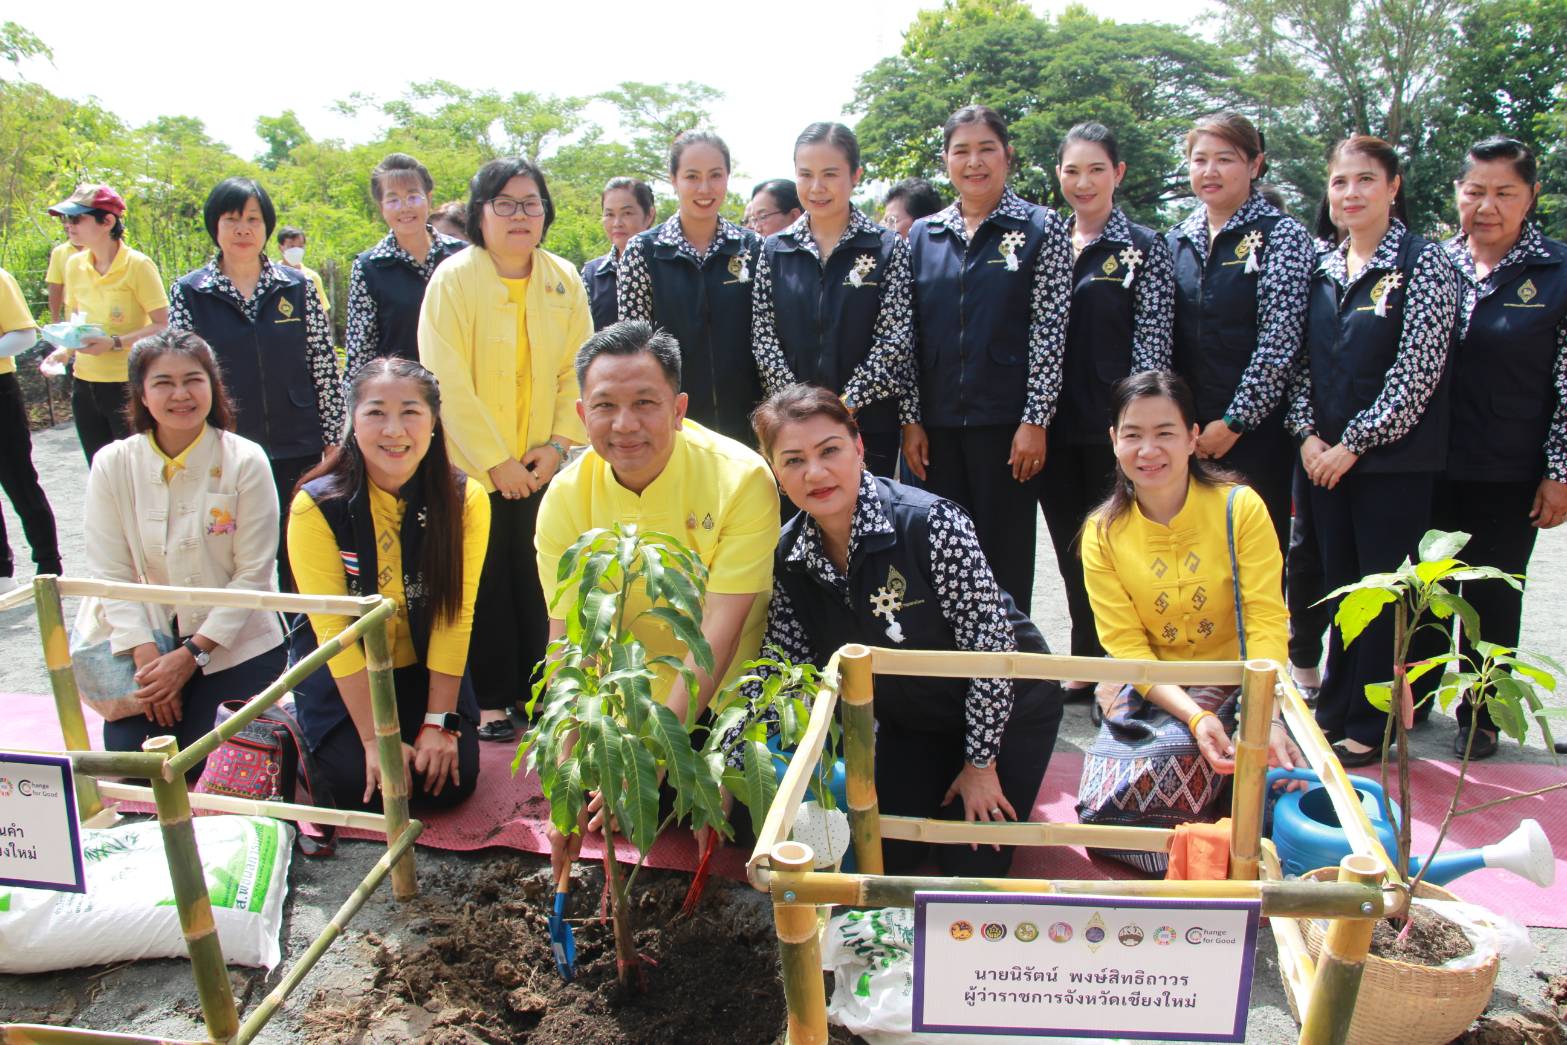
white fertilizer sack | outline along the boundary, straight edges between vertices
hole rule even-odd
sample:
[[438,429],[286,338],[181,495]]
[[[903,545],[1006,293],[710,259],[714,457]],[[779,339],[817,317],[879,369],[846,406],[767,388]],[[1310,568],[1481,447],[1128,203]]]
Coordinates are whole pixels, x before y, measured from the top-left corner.
[[[29,973],[148,958],[187,956],[159,824],[154,820],[105,829],[81,831],[87,890],[82,894],[0,887],[0,973]],[[198,817],[192,821],[225,961],[235,965],[274,967],[280,960],[279,938],[294,828],[280,821],[261,817],[227,815]]]

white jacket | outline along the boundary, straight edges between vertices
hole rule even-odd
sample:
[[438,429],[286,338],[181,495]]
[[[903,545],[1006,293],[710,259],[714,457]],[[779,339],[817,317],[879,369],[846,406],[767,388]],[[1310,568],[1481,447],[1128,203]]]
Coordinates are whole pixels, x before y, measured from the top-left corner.
[[[86,548],[90,575],[97,579],[187,587],[274,590],[280,508],[268,458],[260,445],[234,434],[209,427],[190,451],[185,468],[164,482],[164,460],[143,432],[103,447],[94,459],[86,491]],[[105,599],[102,606],[111,628],[111,649],[118,654],[153,640],[152,630],[169,631],[169,619],[177,617],[177,636],[202,635],[218,643],[204,672],[212,674],[237,665],[282,643],[283,632],[276,612],[238,608],[176,607]]]

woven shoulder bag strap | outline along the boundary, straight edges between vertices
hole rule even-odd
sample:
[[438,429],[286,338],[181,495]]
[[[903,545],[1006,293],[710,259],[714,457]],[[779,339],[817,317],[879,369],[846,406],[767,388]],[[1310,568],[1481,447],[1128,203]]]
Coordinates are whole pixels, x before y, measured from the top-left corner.
[[1241,659],[1247,659],[1247,645],[1244,621],[1243,602],[1235,540],[1234,507],[1236,498],[1243,488],[1238,485],[1231,488],[1227,497],[1226,512],[1226,526],[1228,547],[1234,593],[1235,617]]

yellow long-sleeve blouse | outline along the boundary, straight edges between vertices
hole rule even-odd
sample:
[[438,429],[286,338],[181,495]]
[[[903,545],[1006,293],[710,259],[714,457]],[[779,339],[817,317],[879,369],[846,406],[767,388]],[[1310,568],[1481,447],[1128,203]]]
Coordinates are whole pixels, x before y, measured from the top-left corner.
[[[1118,659],[1199,660],[1239,660],[1233,579],[1226,533],[1226,501],[1231,485],[1210,486],[1191,480],[1185,504],[1167,526],[1151,521],[1135,506],[1105,530],[1097,513],[1087,520],[1080,544],[1086,587],[1095,616],[1098,635],[1108,654]],[[1243,486],[1234,505],[1235,540],[1248,656],[1287,662],[1288,618],[1281,591],[1282,557],[1276,534],[1260,496]]]
[[[480,484],[470,477],[466,483],[463,514],[463,589],[460,612],[456,620],[433,620],[425,668],[445,674],[462,676],[466,668],[476,594],[487,547],[490,525],[489,499]],[[350,594],[338,543],[325,518],[307,491],[299,491],[292,502],[287,534],[288,554],[299,592],[337,596]],[[418,661],[408,618],[401,561],[401,531],[405,502],[371,484],[370,499],[377,546],[378,592],[396,602],[397,612],[389,623],[393,666],[401,669]],[[357,643],[328,661],[334,679],[349,676],[365,667],[365,659]],[[325,643],[347,627],[352,618],[340,615],[311,613],[309,617],[319,643]]]

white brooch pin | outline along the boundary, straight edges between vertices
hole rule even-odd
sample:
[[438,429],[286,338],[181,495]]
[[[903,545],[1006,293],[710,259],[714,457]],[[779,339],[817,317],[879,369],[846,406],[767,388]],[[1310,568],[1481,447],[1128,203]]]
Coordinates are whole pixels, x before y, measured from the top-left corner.
[[1004,258],[1007,271],[1017,271],[1019,267],[1019,260],[1017,256],[1017,250],[1025,244],[1026,238],[1023,232],[1014,230],[1007,233],[1001,237],[998,248]]
[[1392,291],[1402,285],[1402,274],[1396,271],[1383,276],[1372,290],[1372,297],[1375,304],[1374,313],[1377,317],[1385,318],[1387,314],[1388,301]]
[[901,594],[884,585],[870,597],[873,615],[886,618],[888,622],[885,633],[891,641],[900,643],[905,640],[900,624],[893,615],[902,608]]
[[728,267],[729,271],[739,283],[746,283],[750,281],[751,277],[748,266],[748,257],[742,254],[731,257]]
[[1136,266],[1140,265],[1144,259],[1143,252],[1134,247],[1129,246],[1118,254],[1120,262],[1128,269],[1122,282],[1123,288],[1129,288],[1133,280]]
[[1261,273],[1260,254],[1264,245],[1264,238],[1260,231],[1254,229],[1243,238],[1237,248],[1237,253],[1245,258],[1244,273]]
[[876,259],[874,255],[869,253],[864,253],[857,258],[848,276],[848,283],[857,288],[864,286],[865,278],[873,272],[876,266]]

